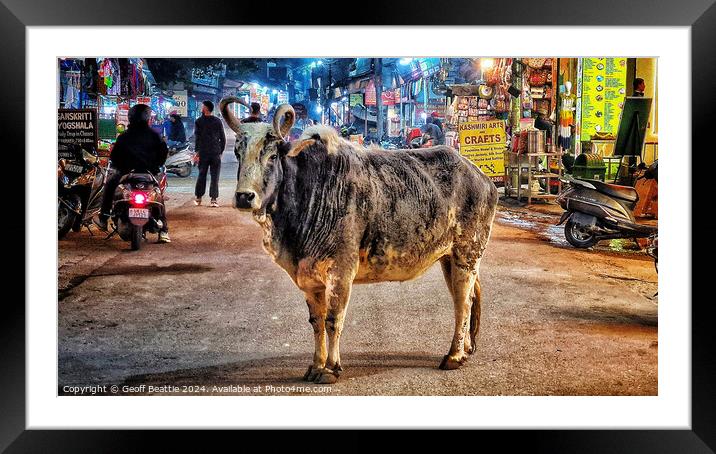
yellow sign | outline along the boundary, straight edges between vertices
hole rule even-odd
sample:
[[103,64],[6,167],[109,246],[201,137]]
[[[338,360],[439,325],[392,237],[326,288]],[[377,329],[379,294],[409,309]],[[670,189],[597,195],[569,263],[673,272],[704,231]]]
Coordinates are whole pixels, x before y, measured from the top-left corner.
[[620,116],[623,109],[624,98],[627,94],[626,77],[626,64],[627,58],[583,58],[582,85],[582,107],[581,132],[582,140],[587,140],[597,132],[616,134],[619,126]]
[[488,120],[490,121],[468,122],[458,124],[460,153],[483,171],[488,176],[497,181],[501,181],[504,177],[504,152],[506,148],[506,134],[504,120]]

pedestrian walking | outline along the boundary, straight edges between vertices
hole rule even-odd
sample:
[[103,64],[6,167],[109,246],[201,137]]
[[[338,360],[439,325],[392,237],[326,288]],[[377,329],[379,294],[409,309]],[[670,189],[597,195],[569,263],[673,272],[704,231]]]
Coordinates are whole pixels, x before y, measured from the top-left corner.
[[262,122],[261,113],[261,106],[258,102],[253,102],[250,106],[250,115],[242,120],[240,121],[243,123],[249,123]]
[[211,200],[211,207],[218,207],[219,185],[219,179],[222,155],[226,144],[226,138],[221,120],[213,115],[214,106],[212,101],[203,101],[201,110],[202,114],[195,122],[195,147],[199,157],[199,173],[195,190],[195,205],[200,206],[206,190],[207,171],[211,173],[211,180],[209,192]]

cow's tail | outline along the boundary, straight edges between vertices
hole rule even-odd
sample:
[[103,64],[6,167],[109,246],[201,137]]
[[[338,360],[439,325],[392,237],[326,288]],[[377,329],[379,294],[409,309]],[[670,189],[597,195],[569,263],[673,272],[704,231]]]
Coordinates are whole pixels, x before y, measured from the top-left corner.
[[496,187],[490,181],[490,194],[487,202],[487,206],[489,221],[486,225],[486,229],[483,230],[484,237],[481,242],[479,253],[479,257],[476,267],[477,274],[471,295],[471,303],[470,326],[469,325],[471,352],[476,351],[476,341],[479,334],[481,313],[481,307],[482,301],[480,275],[480,261],[491,235],[493,224],[497,209],[498,196]]
[[478,277],[475,282],[473,290],[471,294],[471,308],[469,332],[471,349],[470,354],[476,350],[476,341],[479,333],[481,313],[481,290],[479,278],[479,272]]

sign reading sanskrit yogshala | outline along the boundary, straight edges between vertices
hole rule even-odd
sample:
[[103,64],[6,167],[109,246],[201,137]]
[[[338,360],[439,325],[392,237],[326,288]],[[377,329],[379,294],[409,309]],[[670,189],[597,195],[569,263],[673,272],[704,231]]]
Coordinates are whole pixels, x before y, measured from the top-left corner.
[[78,145],[82,148],[88,150],[95,150],[97,147],[98,136],[97,125],[98,121],[97,116],[97,111],[94,109],[76,109],[72,110],[58,109],[58,158],[73,158],[74,154],[69,151],[72,145]]
[[502,181],[504,177],[504,154],[506,147],[506,132],[503,120],[491,120],[487,121],[459,123],[458,127],[460,148],[460,153],[478,167],[494,181]]

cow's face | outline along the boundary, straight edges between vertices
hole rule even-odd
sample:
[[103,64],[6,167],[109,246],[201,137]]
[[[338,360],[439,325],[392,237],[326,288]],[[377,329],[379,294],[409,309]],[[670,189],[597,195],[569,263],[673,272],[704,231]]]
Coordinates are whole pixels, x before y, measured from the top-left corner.
[[281,159],[288,151],[289,145],[283,140],[287,136],[295,120],[295,111],[289,104],[280,105],[275,112],[272,124],[264,123],[243,123],[236,118],[233,112],[227,107],[232,103],[240,103],[248,106],[247,102],[235,97],[228,97],[221,100],[220,109],[225,122],[236,134],[235,154],[239,162],[239,167],[237,175],[237,186],[234,201],[234,206],[239,209],[252,211],[256,214],[264,215],[268,206],[275,200],[277,191],[283,177],[283,170],[281,164]]
[[288,145],[278,136],[270,125],[262,124],[256,124],[252,130],[238,134],[235,149],[235,153],[239,163],[237,178],[237,185],[234,204],[236,208],[245,210],[262,211],[275,200],[277,190],[283,178],[281,159],[286,153]]

